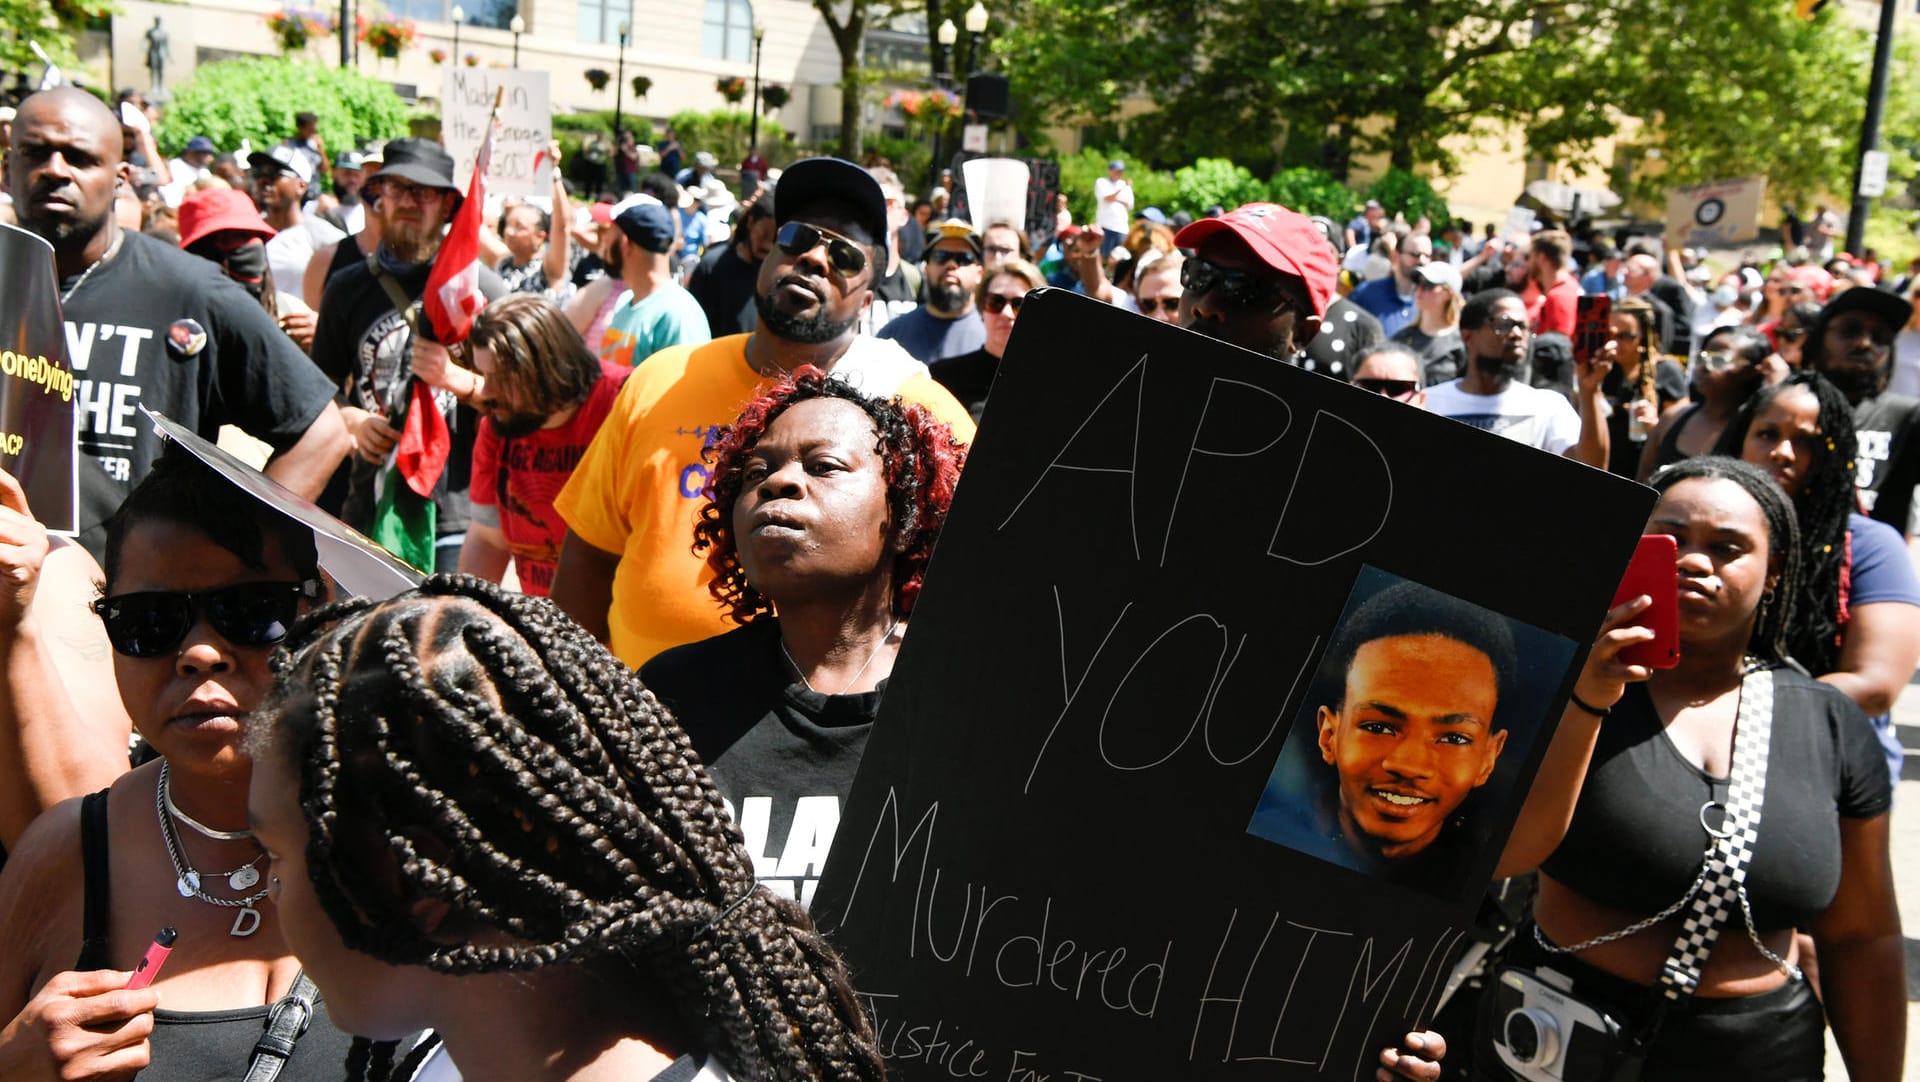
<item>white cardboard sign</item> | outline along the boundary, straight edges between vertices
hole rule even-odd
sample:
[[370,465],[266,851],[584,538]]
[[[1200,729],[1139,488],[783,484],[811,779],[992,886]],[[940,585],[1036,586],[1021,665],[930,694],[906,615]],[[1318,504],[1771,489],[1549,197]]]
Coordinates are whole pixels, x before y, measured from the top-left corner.
[[553,163],[550,153],[552,134],[549,74],[543,71],[449,67],[444,75],[442,95],[442,142],[455,161],[454,180],[462,192],[466,191],[496,93],[503,91],[487,183],[488,193],[506,196],[543,196],[550,193]]

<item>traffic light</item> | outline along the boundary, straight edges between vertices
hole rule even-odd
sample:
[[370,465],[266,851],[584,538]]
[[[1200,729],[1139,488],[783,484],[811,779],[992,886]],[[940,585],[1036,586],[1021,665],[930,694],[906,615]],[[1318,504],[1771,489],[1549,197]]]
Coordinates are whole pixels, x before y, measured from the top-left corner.
[[1826,4],[1828,0],[1794,0],[1796,13],[1802,19],[1811,20]]

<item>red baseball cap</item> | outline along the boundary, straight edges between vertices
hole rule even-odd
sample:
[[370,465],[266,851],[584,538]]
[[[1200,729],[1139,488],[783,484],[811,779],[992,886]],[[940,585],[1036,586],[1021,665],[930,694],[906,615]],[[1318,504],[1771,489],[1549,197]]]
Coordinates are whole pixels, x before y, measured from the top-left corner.
[[588,209],[590,220],[597,224],[609,224],[614,220],[613,210],[614,203],[607,201],[599,201],[589,205]]
[[1219,218],[1198,219],[1177,233],[1176,246],[1194,250],[1215,234],[1227,229],[1242,239],[1256,256],[1273,269],[1302,278],[1316,316],[1323,316],[1333,297],[1339,268],[1323,231],[1309,217],[1274,203],[1248,203]]
[[186,196],[178,210],[180,246],[184,249],[211,234],[224,230],[238,230],[254,234],[264,241],[276,235],[276,230],[265,222],[249,196],[235,188],[204,188]]

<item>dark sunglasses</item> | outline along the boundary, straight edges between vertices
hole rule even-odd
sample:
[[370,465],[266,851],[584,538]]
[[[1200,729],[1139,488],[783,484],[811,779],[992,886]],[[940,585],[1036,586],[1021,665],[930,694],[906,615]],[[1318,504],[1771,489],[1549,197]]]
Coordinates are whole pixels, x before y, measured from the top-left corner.
[[978,255],[971,251],[959,251],[947,249],[937,249],[927,253],[926,260],[931,265],[956,264],[963,267],[976,265],[980,260]]
[[1218,288],[1226,303],[1243,308],[1261,308],[1275,305],[1285,299],[1280,283],[1276,280],[1244,271],[1225,269],[1195,256],[1183,262],[1181,270],[1181,285],[1198,298]]
[[1017,314],[1025,300],[1025,295],[1011,296],[989,293],[986,298],[986,305],[989,311],[998,314],[1010,310]]
[[113,649],[124,655],[137,658],[155,658],[177,648],[202,614],[220,635],[237,647],[271,646],[284,638],[298,613],[301,600],[318,600],[322,595],[323,583],[310,579],[298,582],[259,582],[238,584],[207,591],[148,591],[123,594],[97,599],[92,607],[102,620]]
[[1163,309],[1171,313],[1177,311],[1179,298],[1136,298],[1136,304],[1141,314],[1152,315]]
[[1365,390],[1398,399],[1408,396],[1418,390],[1417,381],[1373,378],[1358,378],[1353,381],[1355,385]]
[[1787,329],[1776,329],[1776,336],[1785,341],[1797,341],[1807,336],[1808,328],[1795,328]]
[[776,244],[785,253],[792,256],[802,255],[825,243],[830,266],[848,278],[859,274],[867,265],[867,256],[860,246],[847,238],[801,222],[790,222],[780,227],[776,235]]

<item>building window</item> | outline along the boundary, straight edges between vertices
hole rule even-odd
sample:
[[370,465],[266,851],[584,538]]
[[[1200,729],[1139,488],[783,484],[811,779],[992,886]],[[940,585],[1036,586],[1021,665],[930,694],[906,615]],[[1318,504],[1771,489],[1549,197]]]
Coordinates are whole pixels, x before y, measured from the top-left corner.
[[752,6],[749,0],[706,0],[703,30],[703,57],[710,59],[718,59],[745,63],[751,59]]
[[619,24],[624,21],[631,22],[631,0],[579,0],[577,7],[577,36],[580,41],[607,44],[617,44]]
[[518,9],[518,0],[389,0],[387,8],[394,15],[422,22],[451,22],[451,8],[458,3],[463,9],[465,16],[464,24],[505,30]]

